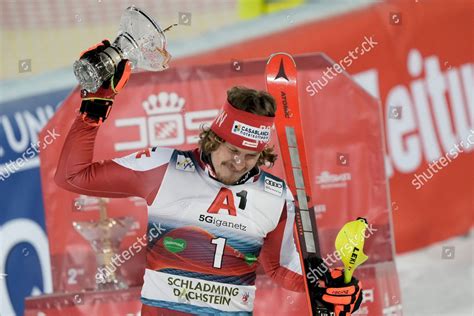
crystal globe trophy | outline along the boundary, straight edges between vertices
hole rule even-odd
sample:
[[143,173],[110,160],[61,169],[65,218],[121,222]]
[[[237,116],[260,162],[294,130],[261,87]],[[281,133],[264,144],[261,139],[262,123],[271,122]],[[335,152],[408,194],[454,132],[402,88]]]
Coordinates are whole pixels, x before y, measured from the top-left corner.
[[121,241],[130,230],[137,222],[131,217],[127,217],[111,218],[107,216],[106,203],[107,199],[102,198],[98,198],[98,204],[94,205],[81,198],[76,201],[75,205],[76,209],[86,209],[86,207],[90,210],[98,207],[100,216],[99,221],[74,221],[72,224],[75,230],[85,239],[89,242],[95,254],[96,259],[95,290],[107,290],[128,288],[128,284],[124,280],[120,272],[120,266],[114,261],[114,257],[119,255]]
[[121,18],[118,35],[112,44],[103,51],[92,56],[88,56],[75,61],[73,65],[74,73],[82,88],[92,93],[96,92],[102,84],[105,81],[112,77],[120,61],[127,58],[131,63],[132,70],[137,69],[141,69],[151,71],[162,71],[168,68],[168,63],[171,57],[166,48],[166,41],[165,32],[176,24],[162,30],[156,21],[141,10],[134,6],[131,6],[126,9]]

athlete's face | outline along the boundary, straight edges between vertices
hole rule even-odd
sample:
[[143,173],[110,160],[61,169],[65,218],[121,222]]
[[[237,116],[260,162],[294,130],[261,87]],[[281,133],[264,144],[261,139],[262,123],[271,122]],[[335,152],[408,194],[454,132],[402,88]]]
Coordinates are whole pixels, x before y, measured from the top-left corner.
[[223,183],[229,185],[239,180],[242,176],[256,165],[260,154],[260,152],[243,149],[234,146],[228,143],[224,142],[215,151],[211,152],[211,158],[216,174],[217,179]]

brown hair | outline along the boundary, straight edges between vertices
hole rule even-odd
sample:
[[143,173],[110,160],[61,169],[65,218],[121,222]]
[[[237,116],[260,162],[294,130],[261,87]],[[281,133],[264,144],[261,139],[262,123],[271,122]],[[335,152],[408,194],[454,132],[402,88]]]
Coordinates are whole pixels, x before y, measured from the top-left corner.
[[[276,103],[273,97],[268,93],[264,91],[260,91],[240,86],[235,86],[227,91],[227,101],[236,108],[251,113],[263,116],[274,117],[276,112]],[[216,150],[221,144],[226,141],[217,135],[207,126],[201,126],[201,131],[199,135],[199,143],[201,151],[205,153],[210,153]],[[277,158],[277,154],[274,153],[274,146],[270,147],[267,147],[261,152],[257,162],[258,167],[264,165],[269,167],[273,166]]]

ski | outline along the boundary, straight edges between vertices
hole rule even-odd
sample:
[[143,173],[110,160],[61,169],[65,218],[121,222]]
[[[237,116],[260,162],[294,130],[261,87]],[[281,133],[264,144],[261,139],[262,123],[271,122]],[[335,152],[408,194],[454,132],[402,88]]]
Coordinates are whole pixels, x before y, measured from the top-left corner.
[[327,316],[335,314],[321,304],[315,302],[316,282],[311,283],[307,276],[308,271],[313,271],[317,268],[324,271],[328,271],[321,257],[314,207],[314,202],[312,198],[309,174],[299,108],[296,65],[292,57],[285,53],[277,53],[270,56],[266,66],[266,89],[275,98],[277,105],[277,110],[275,122],[287,183],[295,199],[295,223],[297,231],[297,245],[301,255],[303,272],[310,315]]

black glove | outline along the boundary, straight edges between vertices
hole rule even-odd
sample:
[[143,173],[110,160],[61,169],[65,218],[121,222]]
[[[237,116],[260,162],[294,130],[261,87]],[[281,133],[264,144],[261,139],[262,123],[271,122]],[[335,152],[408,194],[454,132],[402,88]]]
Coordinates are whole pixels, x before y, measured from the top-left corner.
[[354,276],[348,284],[344,283],[343,268],[336,268],[334,269],[330,269],[330,276],[327,283],[322,280],[318,280],[318,290],[316,299],[321,302],[331,311],[334,311],[336,316],[348,316],[359,308],[362,301],[362,284]]
[[[129,60],[125,59],[120,61],[113,76],[104,82],[97,92],[93,93],[90,93],[86,90],[81,90],[81,96],[82,100],[80,110],[83,119],[87,124],[95,126],[101,125],[107,118],[111,110],[115,97],[127,83],[131,73],[131,64]],[[110,42],[107,40],[103,40],[102,42],[88,49],[81,54],[80,58],[89,58],[98,54],[110,46]],[[86,117],[92,120],[92,124],[90,120],[85,120]]]

